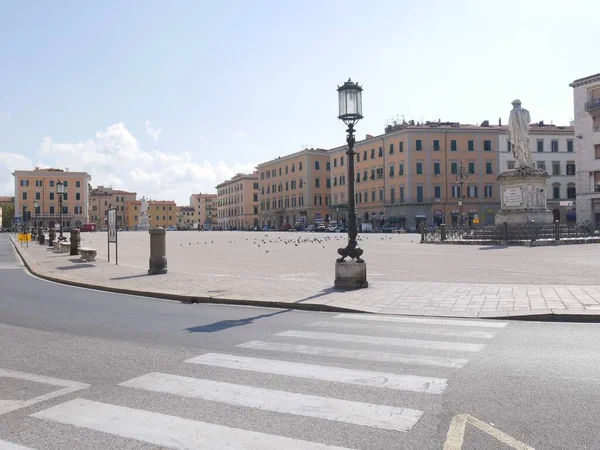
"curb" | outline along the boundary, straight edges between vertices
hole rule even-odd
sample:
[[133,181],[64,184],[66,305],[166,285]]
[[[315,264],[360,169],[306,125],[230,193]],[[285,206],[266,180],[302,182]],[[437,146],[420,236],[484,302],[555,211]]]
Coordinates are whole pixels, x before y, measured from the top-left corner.
[[296,303],[278,302],[242,299],[232,299],[197,296],[189,296],[174,294],[110,287],[79,282],[53,277],[35,272],[20,252],[11,235],[8,236],[10,240],[25,268],[33,275],[44,280],[70,286],[83,288],[106,292],[160,299],[176,301],[185,304],[219,304],[249,306],[285,309],[331,312],[362,313],[368,314],[368,312],[354,309],[331,306],[321,304],[303,303]]

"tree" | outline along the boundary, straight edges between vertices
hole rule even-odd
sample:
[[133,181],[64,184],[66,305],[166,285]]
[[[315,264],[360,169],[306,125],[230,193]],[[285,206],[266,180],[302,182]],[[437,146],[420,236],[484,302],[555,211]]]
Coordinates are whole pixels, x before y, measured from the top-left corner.
[[13,223],[14,213],[14,204],[12,203],[5,203],[3,204],[2,205],[2,227],[7,228],[12,227]]

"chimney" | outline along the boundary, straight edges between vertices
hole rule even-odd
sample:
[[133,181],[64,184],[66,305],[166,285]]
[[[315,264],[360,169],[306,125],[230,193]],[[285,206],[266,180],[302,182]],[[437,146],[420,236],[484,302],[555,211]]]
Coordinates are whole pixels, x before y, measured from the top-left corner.
[[498,120],[499,126],[502,126],[501,117],[499,117],[499,122]]

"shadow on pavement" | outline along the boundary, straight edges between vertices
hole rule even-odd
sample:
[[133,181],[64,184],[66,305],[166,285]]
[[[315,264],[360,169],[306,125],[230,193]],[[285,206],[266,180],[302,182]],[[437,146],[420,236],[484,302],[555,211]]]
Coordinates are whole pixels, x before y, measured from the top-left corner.
[[337,292],[337,289],[334,287],[331,287],[324,289],[319,292],[318,293],[308,297],[298,300],[293,303],[300,303],[311,300],[328,295],[334,292]]
[[508,246],[496,245],[492,246],[480,247],[479,250],[499,250],[508,248]]
[[185,330],[191,333],[209,333],[216,332],[235,327],[244,326],[252,323],[256,320],[273,316],[291,311],[292,310],[287,309],[279,311],[273,313],[267,314],[235,320],[225,320],[206,325],[198,326],[187,328]]
[[111,278],[110,280],[120,280],[131,279],[135,278],[146,277],[150,275],[146,273],[144,274],[132,275],[128,276],[118,277]]
[[87,263],[83,263],[85,264],[81,264],[70,266],[66,266],[58,267],[55,269],[59,270],[63,270],[61,271],[76,269],[91,267],[95,267],[95,265]]

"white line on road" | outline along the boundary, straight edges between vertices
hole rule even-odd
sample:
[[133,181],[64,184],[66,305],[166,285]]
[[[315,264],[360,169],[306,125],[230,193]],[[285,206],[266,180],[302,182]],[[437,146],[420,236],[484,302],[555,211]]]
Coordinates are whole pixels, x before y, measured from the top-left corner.
[[422,415],[422,411],[411,409],[351,401],[241,385],[160,373],[152,373],[124,382],[118,385],[149,391],[171,394],[263,410],[317,418],[403,432],[409,431]]
[[33,417],[86,428],[173,449],[188,449],[211,450],[215,449],[242,450],[348,450],[340,447],[305,441],[279,436],[216,425],[189,419],[77,398],[73,400],[34,414]]
[[453,358],[425,355],[401,354],[383,352],[367,350],[358,350],[322,347],[282,343],[275,343],[260,341],[251,341],[235,346],[238,347],[259,350],[312,355],[317,356],[367,360],[385,362],[453,368],[463,368],[469,360],[460,358]]
[[6,441],[2,440],[0,440],[0,450],[33,450],[32,448],[23,446]]
[[336,367],[306,364],[217,353],[208,353],[190,359],[184,362],[270,374],[296,377],[309,379],[385,388],[435,394],[443,393],[447,385],[447,379],[426,377],[360,370],[356,370]]
[[291,330],[275,334],[277,336],[309,339],[342,342],[360,343],[365,344],[395,346],[425,349],[443,350],[465,352],[478,352],[485,346],[482,344],[454,342],[434,341],[418,340],[372,336],[314,332]]
[[495,337],[498,332],[492,331],[480,331],[450,330],[442,328],[428,328],[418,324],[413,326],[385,325],[375,325],[371,323],[350,323],[330,321],[320,321],[307,325],[313,327],[346,329],[361,330],[368,330],[379,331],[389,333],[418,334],[423,334],[441,336],[453,337],[474,338],[491,339]]
[[334,317],[336,319],[362,320],[399,323],[414,323],[438,325],[459,326],[485,327],[490,328],[502,328],[509,324],[505,322],[470,320],[445,319],[414,317],[398,316],[386,316],[363,314],[350,314],[341,314]]

